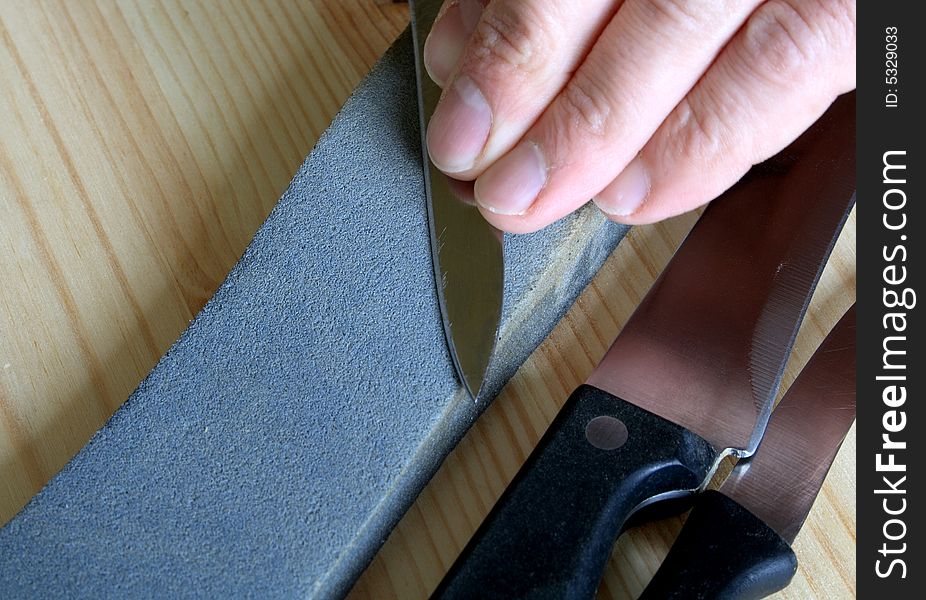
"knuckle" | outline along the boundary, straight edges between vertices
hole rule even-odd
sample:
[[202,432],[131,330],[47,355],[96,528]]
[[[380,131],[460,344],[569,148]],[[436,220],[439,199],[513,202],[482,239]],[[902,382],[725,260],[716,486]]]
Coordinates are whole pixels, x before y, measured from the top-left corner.
[[692,31],[700,28],[703,21],[702,15],[695,3],[685,0],[651,0],[640,4],[647,11],[645,22],[652,23],[659,27],[667,23],[683,30]]
[[560,98],[560,106],[565,128],[576,129],[583,133],[597,137],[603,136],[607,133],[611,117],[611,95],[607,87],[597,78],[591,75],[585,70],[580,70],[567,85]]
[[472,41],[473,55],[481,62],[490,62],[524,73],[529,73],[539,70],[544,64],[544,56],[552,50],[554,37],[550,32],[554,24],[550,18],[533,3],[522,3],[516,11],[499,2],[498,8],[491,7],[485,11],[473,34]]
[[819,0],[813,4],[816,8],[817,15],[815,15],[814,20],[820,33],[819,36],[826,42],[829,49],[835,56],[845,56],[850,54],[854,57],[856,34],[856,4],[854,0]]
[[704,103],[694,102],[687,97],[677,107],[668,120],[664,135],[658,136],[662,143],[656,150],[658,154],[658,160],[675,165],[680,160],[697,164],[713,164],[731,155],[729,128],[718,110],[703,108]]
[[802,16],[788,2],[773,1],[766,4],[749,19],[746,26],[743,61],[754,72],[770,79],[772,83],[785,84],[802,75],[804,71],[808,70],[814,58],[814,48],[811,41],[812,35]]
[[740,58],[743,68],[775,85],[786,85],[813,77],[825,58],[845,52],[854,37],[854,8],[844,0],[770,0],[752,15],[746,25]]
[[743,0],[715,0],[703,1],[681,0],[646,0],[641,2],[627,3],[629,10],[633,10],[636,24],[651,34],[662,35],[684,35],[703,36],[706,30],[715,29],[718,25],[730,19],[730,15],[738,14],[742,11]]

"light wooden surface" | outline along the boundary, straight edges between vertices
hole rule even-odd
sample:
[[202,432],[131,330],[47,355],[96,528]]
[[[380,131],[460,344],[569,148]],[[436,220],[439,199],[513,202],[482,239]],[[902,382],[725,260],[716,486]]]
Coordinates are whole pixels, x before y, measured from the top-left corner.
[[228,0],[66,0],[46,2],[3,0],[0,4],[0,333],[0,520],[4,522],[70,458],[128,396],[219,285],[346,97],[406,24],[407,8],[386,1]]
[[[43,2],[7,0],[0,2],[0,524],[10,518],[83,444],[132,391],[220,283],[341,103],[407,22],[407,7],[384,0],[64,0]],[[544,345],[535,353],[446,463],[390,538],[351,594],[358,598],[419,598],[428,595],[571,391],[588,374],[693,220],[691,216],[634,231]],[[796,546],[802,569],[784,598],[840,598],[854,595],[854,437],[850,437]],[[623,597],[641,590],[682,521],[674,519],[629,533],[619,542],[602,586],[602,597]],[[854,295],[854,225],[852,221],[825,275],[793,360],[800,365]]]

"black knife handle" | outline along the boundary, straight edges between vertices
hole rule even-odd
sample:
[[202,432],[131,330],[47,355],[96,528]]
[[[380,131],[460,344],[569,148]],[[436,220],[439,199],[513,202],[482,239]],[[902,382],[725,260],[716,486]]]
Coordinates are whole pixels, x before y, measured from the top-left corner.
[[735,501],[717,491],[709,491],[700,495],[668,555],[638,600],[750,600],[763,598],[787,587],[797,569],[797,559],[787,542],[761,520]]
[[639,505],[660,494],[685,493],[699,486],[710,470],[717,453],[706,441],[685,429],[596,388],[582,385],[572,394],[537,446],[436,590],[432,598],[543,598],[572,599],[593,597],[614,544],[628,518]]

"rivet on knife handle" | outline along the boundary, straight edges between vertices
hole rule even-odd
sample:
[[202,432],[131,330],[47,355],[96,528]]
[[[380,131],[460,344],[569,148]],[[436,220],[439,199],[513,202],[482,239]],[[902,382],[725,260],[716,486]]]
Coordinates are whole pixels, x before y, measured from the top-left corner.
[[[434,596],[444,598],[591,598],[616,538],[634,512],[654,501],[689,496],[704,483],[725,454],[750,455],[762,437],[793,342],[817,282],[855,198],[854,94],[839,98],[817,124],[776,157],[754,168],[743,180],[709,206],[587,382],[571,396],[538,445],[440,585]],[[604,415],[621,422],[627,430],[626,441],[615,424],[605,425],[606,433],[596,432]]]

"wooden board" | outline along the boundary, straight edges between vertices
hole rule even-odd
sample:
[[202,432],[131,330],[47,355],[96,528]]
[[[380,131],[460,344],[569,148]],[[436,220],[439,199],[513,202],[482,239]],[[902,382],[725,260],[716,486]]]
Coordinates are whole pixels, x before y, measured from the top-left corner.
[[[77,451],[127,397],[215,290],[350,91],[407,23],[407,7],[384,0],[110,0],[52,1],[8,0],[0,4],[0,523],[6,522]],[[388,541],[351,595],[358,598],[426,597],[514,473],[572,388],[584,379],[692,222],[688,215],[665,224],[635,229],[568,315],[451,456]],[[796,547],[803,568],[783,598],[830,598],[854,596],[854,436],[850,438]],[[640,591],[682,522],[674,519],[627,534],[618,544],[602,588],[602,597],[620,597]],[[792,363],[799,366],[855,294],[854,224],[852,220],[825,275]]]

